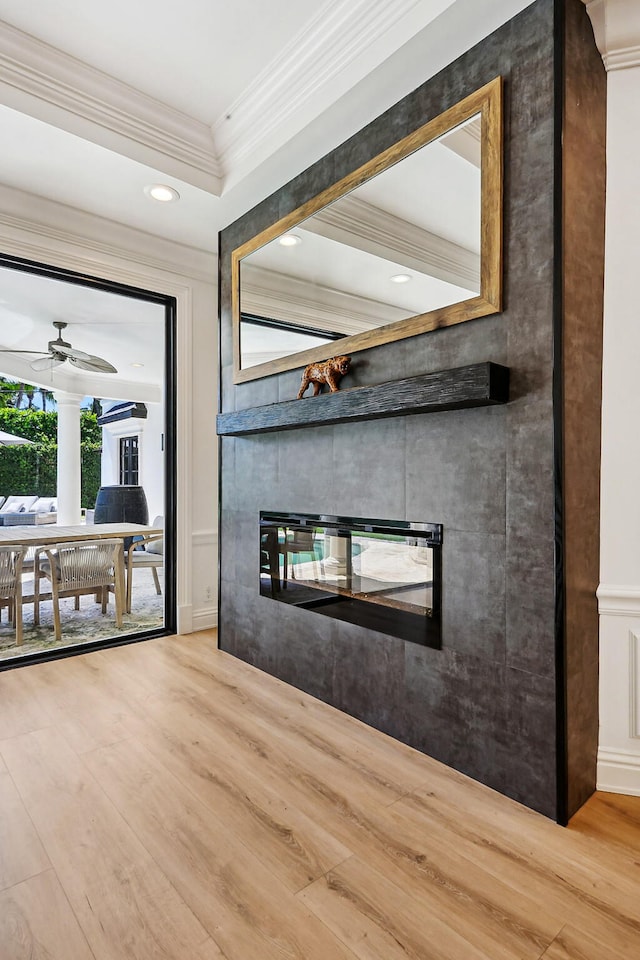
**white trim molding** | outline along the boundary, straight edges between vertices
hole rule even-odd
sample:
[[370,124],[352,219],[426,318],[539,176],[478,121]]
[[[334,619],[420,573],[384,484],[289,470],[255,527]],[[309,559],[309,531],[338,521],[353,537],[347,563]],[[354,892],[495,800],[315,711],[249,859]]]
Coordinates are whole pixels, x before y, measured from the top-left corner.
[[6,23],[2,23],[0,34],[0,90],[5,104],[35,118],[51,123],[85,139],[115,151],[216,195],[221,194],[221,177],[210,128],[205,124],[146,95],[126,84]]
[[280,146],[303,128],[310,117],[331,106],[333,102],[451,6],[456,0],[329,0],[318,8],[317,13],[211,126],[220,164],[228,187],[230,175],[254,166],[265,156],[265,145],[277,139]]
[[[194,604],[191,614],[192,631],[197,631],[216,628],[218,624],[217,589],[217,584],[211,585],[209,576],[205,576],[203,580],[198,578],[200,565],[197,560],[194,566],[194,586],[193,591],[194,599],[198,596],[203,597],[203,602],[199,604]],[[194,554],[203,547],[209,555],[213,551],[217,554],[218,532],[214,529],[194,530],[193,535]]]
[[600,749],[598,753],[597,776],[596,789],[605,792],[619,793],[634,796],[640,796],[640,754],[629,751]]
[[214,529],[209,529],[205,530],[193,531],[193,542],[194,546],[215,546],[218,542],[218,532]]
[[[217,274],[217,255],[169,240],[147,234],[142,235],[133,228],[98,218],[92,214],[65,206],[23,191],[0,185],[0,237],[4,252],[50,262],[52,250],[63,250],[67,268],[91,272],[95,265],[107,262],[117,263],[134,261],[140,270],[196,279],[210,284]],[[81,247],[81,253],[76,256],[76,249]]]
[[639,646],[640,638],[639,632],[631,630],[629,635],[629,739],[640,739],[640,717],[639,713],[640,703],[640,650]]
[[597,591],[599,616],[613,616],[640,617],[640,586],[630,585],[614,585],[600,584]]
[[317,212],[298,227],[299,231],[314,233],[413,269],[421,273],[476,292],[480,291],[480,255],[474,252],[359,199],[347,196]]
[[630,68],[640,66],[640,45],[635,45],[626,48],[613,51],[603,56],[603,61],[607,70],[610,71]]
[[406,310],[303,280],[274,273],[263,268],[247,265],[243,269],[242,300],[243,312],[293,323],[297,326],[326,329],[346,335],[353,334],[405,319],[407,315]]
[[606,791],[640,796],[640,587],[636,585],[623,585],[601,584],[597,592],[600,616],[600,675],[599,684],[600,742],[597,761],[597,788]]
[[218,611],[217,607],[202,607],[193,609],[191,617],[192,625],[192,632],[217,628],[218,624]]
[[596,42],[608,72],[640,66],[640,4],[635,0],[582,0],[586,3],[588,13],[592,22]]
[[219,196],[221,191],[220,167],[214,153],[211,131],[207,125],[172,108],[95,68],[4,22],[0,34],[0,87],[3,92],[3,102],[17,110],[56,126],[176,177]]

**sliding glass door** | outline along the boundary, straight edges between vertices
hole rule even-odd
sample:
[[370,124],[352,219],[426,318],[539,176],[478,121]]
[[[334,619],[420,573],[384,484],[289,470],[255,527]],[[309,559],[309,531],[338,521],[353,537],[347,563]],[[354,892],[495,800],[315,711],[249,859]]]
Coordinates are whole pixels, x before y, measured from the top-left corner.
[[175,301],[171,297],[0,254],[0,668],[67,653],[176,631],[175,433]]

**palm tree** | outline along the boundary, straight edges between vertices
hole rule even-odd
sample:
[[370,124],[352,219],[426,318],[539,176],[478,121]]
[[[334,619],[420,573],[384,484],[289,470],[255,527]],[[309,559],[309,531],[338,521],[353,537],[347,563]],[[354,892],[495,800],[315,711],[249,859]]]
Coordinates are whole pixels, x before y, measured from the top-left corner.
[[48,390],[44,387],[40,387],[39,390],[40,395],[42,404],[42,409],[45,413],[47,409],[47,402],[51,402],[50,403],[53,408],[55,402],[54,397],[52,391]]
[[18,391],[19,385],[13,380],[0,376],[0,407],[17,407]]

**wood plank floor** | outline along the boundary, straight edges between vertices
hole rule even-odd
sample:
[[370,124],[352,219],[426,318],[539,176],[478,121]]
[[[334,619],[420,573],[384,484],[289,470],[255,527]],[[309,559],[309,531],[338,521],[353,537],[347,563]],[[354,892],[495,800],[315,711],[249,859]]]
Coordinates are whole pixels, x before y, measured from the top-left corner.
[[640,799],[596,794],[566,830],[290,687],[216,650],[214,632],[126,646],[0,673],[0,960],[413,960],[614,960],[640,958]]

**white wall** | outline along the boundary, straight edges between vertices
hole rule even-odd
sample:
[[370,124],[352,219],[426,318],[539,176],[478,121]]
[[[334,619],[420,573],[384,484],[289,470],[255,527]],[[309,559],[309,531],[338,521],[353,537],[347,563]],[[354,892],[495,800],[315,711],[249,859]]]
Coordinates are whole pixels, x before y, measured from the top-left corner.
[[177,598],[179,631],[185,633],[217,624],[216,584],[217,580],[217,447],[215,431],[217,358],[216,347],[217,290],[216,285],[217,268],[215,256],[158,238],[40,198],[0,186],[0,250],[4,253],[54,265],[177,297],[177,359],[178,371],[177,440],[178,503],[177,516],[178,542]]
[[602,464],[600,608],[600,744],[598,759],[598,789],[640,795],[640,329],[637,288],[640,265],[640,193],[638,173],[640,166],[640,4],[635,0],[599,0],[588,5],[599,47],[608,70],[607,197],[603,379]]
[[[104,425],[102,433],[101,485],[117,485],[120,481],[120,438],[138,436],[139,464],[139,483],[144,489],[148,505],[150,522],[156,516],[165,514],[164,481],[164,471],[165,467],[163,447],[164,421],[163,404],[146,402],[147,418],[129,418]],[[114,404],[110,402],[103,407],[109,409]]]

